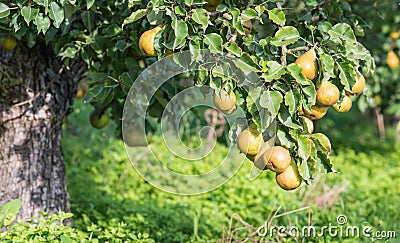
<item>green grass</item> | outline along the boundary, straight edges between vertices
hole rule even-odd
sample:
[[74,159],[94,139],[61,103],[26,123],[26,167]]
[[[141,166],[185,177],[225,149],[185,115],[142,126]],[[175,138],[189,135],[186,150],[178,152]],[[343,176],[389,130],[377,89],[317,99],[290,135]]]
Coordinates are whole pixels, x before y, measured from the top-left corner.
[[[368,138],[370,143],[364,143],[359,153],[353,147],[345,144],[336,145],[332,160],[335,167],[340,173],[323,176],[313,186],[304,186],[295,192],[285,192],[276,185],[273,173],[263,172],[254,182],[247,179],[251,164],[247,161],[236,176],[221,187],[214,191],[194,196],[178,196],[156,189],[140,177],[132,167],[126,154],[122,141],[113,137],[113,125],[102,131],[91,129],[87,116],[89,107],[81,107],[68,120],[69,128],[65,131],[64,144],[67,161],[68,183],[76,229],[84,231],[93,224],[102,229],[112,229],[124,222],[123,230],[137,234],[144,234],[158,242],[193,242],[208,241],[213,242],[222,237],[223,227],[227,232],[231,216],[236,213],[246,222],[256,227],[261,226],[271,212],[282,206],[280,213],[286,212],[308,206],[312,209],[312,225],[321,227],[330,223],[337,226],[336,217],[342,214],[347,216],[348,221],[346,225],[359,226],[369,225],[376,230],[395,230],[400,233],[398,206],[400,176],[400,169],[397,165],[400,160],[400,144],[388,143],[375,138],[368,123],[361,126],[370,130],[348,140],[355,147],[361,146],[358,142]],[[213,167],[213,161],[219,161],[227,151],[226,147],[219,144],[208,158],[199,165],[189,164],[175,156],[168,155],[160,137],[154,136],[153,141],[158,157],[174,170],[190,173]],[[293,225],[306,226],[308,222],[308,211],[304,210],[285,217],[279,217],[272,222],[277,225],[288,225],[288,217]],[[332,142],[339,142],[352,135],[343,136],[341,129],[348,133],[351,126],[335,126]],[[362,239],[350,238],[333,238],[327,235],[325,240],[331,242],[358,242]],[[237,228],[244,225],[235,219],[232,228]],[[345,118],[343,124],[350,123],[352,116]],[[246,232],[242,231],[238,236],[245,236]],[[321,124],[318,130],[324,130]],[[326,130],[332,130],[328,125]]]

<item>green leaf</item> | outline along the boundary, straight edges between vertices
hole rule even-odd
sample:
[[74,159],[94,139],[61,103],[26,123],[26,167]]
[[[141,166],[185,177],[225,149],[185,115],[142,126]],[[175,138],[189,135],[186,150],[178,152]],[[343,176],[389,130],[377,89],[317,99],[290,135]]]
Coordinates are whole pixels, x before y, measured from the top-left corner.
[[147,15],[147,10],[145,9],[139,9],[132,13],[131,14],[130,16],[124,19],[122,26],[123,27],[128,24],[135,22],[140,19]]
[[15,219],[22,205],[22,201],[20,199],[16,199],[6,203],[0,207],[0,226],[7,226],[12,223]]
[[91,11],[86,11],[82,12],[81,16],[83,23],[85,26],[89,31],[90,32],[92,31],[95,23],[94,24],[94,19],[95,17],[93,12]]
[[276,46],[280,46],[292,44],[296,42],[300,37],[299,33],[295,27],[291,26],[285,26],[278,30],[273,38],[272,37],[271,44],[272,44]]
[[43,6],[47,9],[49,5],[49,0],[33,0],[33,2],[37,3],[39,5]]
[[73,243],[74,242],[71,238],[61,235],[60,237],[61,243]]
[[95,1],[96,0],[86,0],[86,7],[88,11],[93,5]]
[[271,10],[268,10],[268,15],[270,20],[276,24],[282,26],[285,24],[286,20],[286,19],[285,15],[283,11],[277,8],[275,8]]
[[290,135],[291,134],[287,133],[287,128],[283,126],[279,126],[277,132],[277,139],[278,139],[280,144],[288,148],[290,148],[294,146],[295,145],[295,141],[293,139]]
[[323,81],[328,81],[330,78],[335,76],[334,71],[334,60],[331,55],[330,55],[326,53],[323,53],[319,55],[322,68],[323,76],[322,82]]
[[340,81],[345,87],[345,89],[350,91],[351,89],[351,87],[353,87],[356,81],[356,73],[352,65],[351,65],[347,63],[340,62],[336,62],[338,66],[339,73],[339,77]]
[[308,135],[299,135],[298,138],[297,143],[298,141],[298,154],[301,159],[305,162],[307,161],[311,154],[312,141],[310,139]]
[[172,28],[174,29],[175,38],[173,46],[173,49],[176,49],[180,47],[185,44],[185,39],[188,35],[188,27],[184,20],[180,20],[174,20],[172,24]]
[[295,63],[290,63],[286,68],[290,74],[296,81],[298,83],[302,85],[310,85],[310,83],[308,79],[304,77],[304,76],[302,73],[302,69],[299,65]]
[[258,66],[257,63],[255,63],[249,54],[244,52],[240,58],[234,61],[236,66],[241,69],[244,73],[248,74],[252,72],[257,72],[261,70],[261,67]]
[[260,97],[260,106],[267,109],[270,113],[271,114],[271,118],[274,119],[277,115],[280,108],[280,104],[281,104],[283,100],[283,96],[282,95],[279,91],[273,90],[265,90]]
[[301,86],[301,89],[304,94],[307,98],[306,104],[310,106],[315,104],[316,100],[316,91],[315,86],[312,81],[309,80],[309,85]]
[[284,96],[285,104],[289,109],[289,113],[293,115],[297,110],[300,105],[300,103],[301,95],[297,89],[295,90],[290,90],[285,93],[285,98]]
[[236,43],[236,42],[235,42],[232,41],[228,42],[224,44],[224,48],[229,52],[237,56],[238,57],[240,57],[242,54],[242,50]]
[[337,171],[333,170],[333,166],[330,161],[326,154],[319,151],[317,153],[318,155],[316,163],[316,168],[318,168],[320,172],[328,173],[332,172],[336,172]]
[[6,4],[2,3],[0,3],[0,19],[3,18],[7,17],[10,13],[10,9],[9,8]]
[[60,54],[59,52],[59,54],[63,59],[68,58],[74,58],[78,52],[79,50],[74,44],[70,43],[66,45],[65,46]]
[[[308,163],[306,162],[302,162],[299,167],[298,169],[300,174],[303,179],[303,180],[307,181],[312,179],[312,171],[311,171]],[[312,170],[312,167],[311,168]]]
[[263,73],[261,76],[261,78],[265,80],[266,82],[270,82],[277,79],[281,78],[281,76],[285,74],[286,71],[285,70],[282,66],[282,65],[275,61],[268,61],[267,64],[268,68],[269,67],[268,71]]
[[330,151],[331,149],[331,144],[329,138],[325,135],[321,133],[315,133],[311,135],[314,141],[318,151],[324,152],[325,153]]
[[287,106],[281,106],[280,109],[278,116],[279,121],[284,125],[287,127],[294,129],[298,129],[302,127],[297,123],[295,121],[292,117],[289,111],[286,107]]
[[251,9],[248,9],[244,10],[241,14],[242,20],[244,21],[253,19],[258,18],[258,14],[255,10]]
[[351,26],[345,23],[339,23],[332,27],[328,32],[332,39],[338,39],[343,40],[350,43],[357,42],[356,38],[352,29]]
[[209,16],[207,11],[205,9],[201,8],[196,8],[191,11],[192,13],[192,20],[201,25],[204,30],[208,27],[209,20]]
[[222,45],[223,41],[221,36],[219,34],[213,33],[211,33],[204,36],[204,43],[208,45],[210,50],[211,51],[215,51],[222,52]]
[[44,34],[46,33],[49,28],[51,24],[51,23],[50,19],[46,16],[43,16],[43,13],[39,13],[34,20],[34,24],[36,25],[38,33],[41,32]]
[[51,2],[50,7],[49,17],[54,21],[53,23],[56,28],[59,28],[64,19],[64,12],[63,8],[59,6],[56,2]]
[[113,24],[109,26],[103,30],[103,34],[108,37],[113,37],[119,35],[122,31],[122,30],[118,25],[114,24]]
[[28,26],[29,26],[30,21],[34,20],[37,16],[39,12],[39,9],[35,8],[31,8],[31,7],[26,6],[21,9],[21,13],[24,18],[24,19]]

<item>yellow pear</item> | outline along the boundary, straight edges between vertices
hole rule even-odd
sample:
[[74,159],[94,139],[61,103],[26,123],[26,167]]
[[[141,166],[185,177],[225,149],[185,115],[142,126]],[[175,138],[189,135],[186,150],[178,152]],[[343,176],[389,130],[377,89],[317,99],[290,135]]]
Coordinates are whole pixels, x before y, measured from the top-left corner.
[[317,76],[318,68],[317,61],[317,57],[314,48],[311,49],[299,57],[295,62],[297,64],[301,66],[303,75],[307,78],[307,79],[312,80]]
[[392,50],[388,52],[388,54],[386,58],[386,62],[391,69],[396,69],[399,65],[399,58],[393,50]]
[[327,81],[324,81],[317,90],[316,97],[317,102],[319,106],[330,106],[338,102],[340,95],[339,89],[333,84]]
[[218,94],[219,93],[214,93],[213,96],[214,105],[216,106],[218,110],[219,110],[223,113],[228,115],[232,113],[235,110],[236,106],[236,96],[234,92],[232,90],[229,95],[225,90],[220,90],[222,91]]
[[396,40],[400,38],[400,31],[396,31],[398,32],[391,32],[390,34],[390,38],[394,40]]
[[361,74],[357,74],[356,78],[356,82],[352,88],[351,92],[346,91],[346,94],[349,94],[358,95],[362,93],[364,89],[365,85],[365,79],[363,75]]
[[154,28],[144,32],[140,37],[139,42],[139,47],[142,52],[147,56],[157,56],[157,52],[154,47],[154,41],[155,37],[160,30],[162,30],[162,26],[158,26]]
[[343,113],[343,112],[347,112],[351,109],[352,105],[352,100],[350,96],[346,95],[343,99],[340,105],[338,103],[333,105],[333,109],[338,112]]
[[326,106],[322,106],[314,105],[311,107],[311,111],[309,111],[305,109],[303,109],[304,116],[312,120],[318,120],[322,118],[327,113],[328,107]]
[[256,132],[251,131],[251,129],[245,129],[238,135],[237,140],[237,146],[239,150],[247,155],[254,156],[258,153],[260,149],[263,142],[263,138],[261,134]]
[[297,166],[293,163],[291,163],[287,169],[281,173],[277,173],[276,176],[276,181],[281,188],[285,190],[293,190],[299,187],[302,181],[302,179],[298,171]]
[[261,170],[269,169],[274,172],[280,173],[284,171],[289,166],[291,161],[291,157],[289,151],[285,148],[281,146],[274,146],[272,147],[267,149],[255,162],[255,166]]

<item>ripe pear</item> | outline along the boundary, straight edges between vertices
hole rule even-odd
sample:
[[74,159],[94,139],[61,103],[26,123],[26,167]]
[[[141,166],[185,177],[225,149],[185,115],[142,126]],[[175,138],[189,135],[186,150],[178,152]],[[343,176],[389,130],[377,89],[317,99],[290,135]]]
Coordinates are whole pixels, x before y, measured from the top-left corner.
[[7,51],[11,51],[16,47],[17,43],[17,42],[14,36],[12,35],[7,36],[2,42],[1,45],[3,49],[3,50]]
[[361,74],[357,74],[356,78],[356,82],[352,88],[352,90],[350,92],[346,91],[346,94],[358,95],[362,93],[364,89],[365,85],[365,79],[363,75]]
[[328,107],[326,106],[322,106],[314,105],[311,107],[311,111],[309,111],[303,108],[303,112],[306,117],[312,120],[318,120],[322,118],[327,113]]
[[390,51],[389,51],[386,58],[386,62],[391,69],[396,69],[399,65],[399,58],[393,50],[392,50]]
[[276,181],[281,188],[285,190],[293,190],[299,187],[302,181],[302,179],[298,171],[297,166],[293,163],[291,163],[287,169],[281,173],[277,173],[276,176]]
[[338,112],[343,113],[343,112],[347,112],[351,109],[352,105],[352,100],[350,96],[346,95],[343,99],[340,105],[338,103],[333,105],[333,109]]
[[317,104],[320,106],[330,106],[338,102],[340,95],[339,89],[333,84],[327,81],[324,81],[317,90],[316,96]]
[[254,156],[258,153],[260,149],[263,142],[263,138],[261,134],[257,132],[255,132],[249,131],[252,129],[245,129],[238,135],[237,140],[237,146],[239,150],[247,155]]
[[400,31],[396,31],[398,32],[391,32],[390,34],[390,38],[394,40],[396,40],[400,38]]
[[301,66],[303,75],[307,78],[307,79],[312,80],[317,76],[318,68],[317,61],[317,57],[314,48],[311,49],[299,57],[295,62],[297,64]]
[[291,160],[290,154],[288,150],[285,148],[281,146],[274,146],[272,147],[267,149],[255,162],[255,166],[261,170],[269,169],[274,172],[280,173],[286,170],[290,164]]
[[232,113],[235,110],[236,106],[236,96],[234,92],[232,90],[229,94],[224,90],[220,90],[222,91],[218,94],[219,93],[214,93],[213,96],[214,105],[216,106],[218,110],[219,110],[223,113],[228,115]]
[[140,36],[139,43],[139,47],[143,53],[147,56],[157,56],[157,52],[154,47],[154,39],[158,32],[162,30],[162,26],[158,26],[154,28],[146,31]]

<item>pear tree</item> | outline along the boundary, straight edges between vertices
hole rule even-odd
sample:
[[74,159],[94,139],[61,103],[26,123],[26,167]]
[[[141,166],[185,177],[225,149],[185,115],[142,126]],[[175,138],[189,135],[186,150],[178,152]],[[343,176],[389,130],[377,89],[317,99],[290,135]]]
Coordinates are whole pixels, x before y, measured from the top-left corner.
[[[139,75],[150,65],[174,53],[191,52],[207,49],[212,53],[224,54],[239,61],[234,63],[212,63],[210,71],[201,70],[175,77],[175,81],[164,83],[149,104],[149,110],[155,107],[165,109],[174,96],[189,87],[179,81],[190,76],[195,87],[207,87],[213,90],[215,107],[228,116],[239,110],[244,111],[248,126],[231,131],[232,142],[237,144],[238,150],[246,154],[250,162],[275,170],[277,183],[282,189],[293,190],[302,183],[310,184],[317,173],[334,172],[329,156],[331,146],[328,135],[313,132],[313,121],[323,118],[332,105],[344,106],[350,95],[360,94],[363,89],[357,88],[357,76],[369,77],[375,68],[375,62],[367,48],[357,40],[363,35],[364,24],[354,13],[350,4],[343,0],[273,0],[263,1],[215,0],[140,1],[76,0],[5,0],[0,3],[0,19],[2,46],[0,53],[0,167],[0,204],[14,198],[21,198],[23,205],[20,217],[25,218],[38,214],[40,210],[51,212],[69,210],[69,206],[61,144],[61,128],[81,82],[85,80],[85,100],[96,108],[91,123],[100,129],[111,119],[116,121],[120,132],[124,103],[130,89]],[[243,88],[243,80],[230,78],[220,73],[234,68],[260,81],[250,89]],[[277,123],[275,146],[278,152],[266,150],[264,138],[268,129],[267,118]],[[128,145],[141,146],[146,143],[142,140],[132,139],[124,142]],[[136,110],[135,117],[146,117],[146,111]],[[16,42],[15,48],[9,40],[14,38]],[[137,132],[133,129],[128,133],[133,135]],[[180,62],[171,57],[170,62]]]

